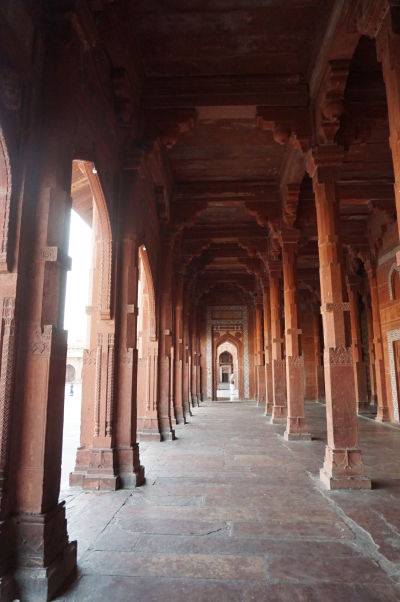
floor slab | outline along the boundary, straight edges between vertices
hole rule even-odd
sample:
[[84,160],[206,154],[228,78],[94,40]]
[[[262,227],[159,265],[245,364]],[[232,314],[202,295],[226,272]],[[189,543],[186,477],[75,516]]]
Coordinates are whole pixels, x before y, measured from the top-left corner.
[[183,600],[215,602],[286,601],[362,602],[400,600],[400,455],[400,431],[365,419],[359,420],[361,446],[368,476],[372,477],[374,488],[370,491],[328,492],[318,479],[325,443],[325,408],[319,404],[307,404],[307,420],[314,439],[310,442],[287,442],[283,437],[284,426],[272,425],[254,402],[227,404],[207,402],[195,410],[189,424],[177,427],[177,440],[173,442],[145,442],[140,444],[141,460],[146,468],[147,484],[138,490],[101,493],[66,490],[63,494],[66,500],[70,538],[78,540],[79,578],[71,588],[57,599],[64,602],[109,599],[113,602]]

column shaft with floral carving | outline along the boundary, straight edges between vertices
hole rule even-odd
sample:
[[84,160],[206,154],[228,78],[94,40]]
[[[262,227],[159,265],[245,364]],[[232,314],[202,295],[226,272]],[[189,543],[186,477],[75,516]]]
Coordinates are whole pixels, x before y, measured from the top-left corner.
[[287,405],[287,421],[284,435],[287,440],[311,440],[305,417],[304,394],[304,360],[301,347],[301,332],[298,319],[297,268],[297,250],[300,232],[293,229],[287,229],[281,233],[284,293],[285,337],[286,361]]
[[321,479],[330,489],[343,488],[370,488],[371,481],[363,476],[364,469],[361,452],[358,443],[357,411],[355,398],[353,362],[349,315],[349,304],[344,298],[345,293],[339,225],[339,207],[336,191],[336,167],[342,162],[343,150],[333,145],[326,145],[315,149],[309,154],[307,168],[312,178],[316,205],[320,272],[321,306],[324,337],[324,364],[327,420],[327,442],[324,465],[320,473]]

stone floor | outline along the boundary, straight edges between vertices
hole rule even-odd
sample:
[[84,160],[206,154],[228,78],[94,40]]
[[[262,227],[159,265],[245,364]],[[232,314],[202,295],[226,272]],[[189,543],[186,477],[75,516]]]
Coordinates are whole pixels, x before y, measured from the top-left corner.
[[141,458],[146,467],[147,485],[133,492],[95,493],[65,491],[70,537],[78,540],[79,579],[58,601],[79,602],[105,600],[115,602],[148,601],[233,602],[239,601],[340,602],[399,601],[400,594],[400,431],[365,419],[359,420],[361,441],[368,475],[373,479],[374,489],[370,491],[332,493],[323,489],[317,477],[322,462],[325,440],[324,406],[317,404],[307,404],[308,423],[315,439],[311,442],[287,442],[282,438],[283,427],[271,425],[254,403],[203,403],[187,425],[177,428],[178,440],[172,443],[141,443]]

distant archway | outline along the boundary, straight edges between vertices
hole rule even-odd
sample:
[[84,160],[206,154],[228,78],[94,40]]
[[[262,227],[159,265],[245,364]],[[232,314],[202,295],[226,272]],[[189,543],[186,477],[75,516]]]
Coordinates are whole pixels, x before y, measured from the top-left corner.
[[242,388],[240,373],[240,360],[239,343],[228,335],[224,335],[218,343],[217,341],[216,349],[215,384],[214,382],[216,399],[223,398],[230,398],[230,378],[232,373],[234,380],[234,397],[239,399],[239,392]]

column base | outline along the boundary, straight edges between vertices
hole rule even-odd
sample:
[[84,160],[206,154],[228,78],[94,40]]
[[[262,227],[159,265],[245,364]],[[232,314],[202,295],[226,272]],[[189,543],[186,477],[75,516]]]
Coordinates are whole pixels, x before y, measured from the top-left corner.
[[344,449],[333,449],[326,445],[325,452],[324,466],[320,470],[320,478],[324,485],[330,490],[345,489],[371,489],[372,485],[371,480],[363,475],[364,470],[361,450],[348,448]]
[[311,441],[312,438],[310,433],[308,431],[308,427],[304,416],[300,417],[291,417],[287,417],[286,429],[284,433],[284,438],[288,441]]
[[51,563],[48,567],[42,568],[17,568],[14,575],[17,585],[19,598],[25,602],[47,602],[51,600],[67,586],[75,580],[77,575],[77,567],[76,563],[77,555],[77,546],[76,541],[68,544],[60,556]]
[[389,410],[387,406],[383,407],[378,405],[377,410],[377,415],[375,419],[378,422],[385,422],[390,421]]
[[69,480],[70,487],[80,487],[86,490],[95,490],[114,491],[120,487],[119,478],[116,473],[115,464],[115,450],[109,448],[105,449],[101,448],[78,448],[77,453],[75,470],[70,473]]
[[371,412],[371,406],[369,402],[370,401],[357,401],[356,403],[357,409],[357,413],[359,414],[363,414],[365,413],[370,414]]
[[177,425],[181,424],[185,424],[186,421],[185,418],[184,414],[183,409],[182,407],[175,407],[174,409],[175,421]]
[[272,424],[286,424],[287,420],[287,407],[285,406],[280,406],[274,405],[272,410],[271,423]]
[[120,446],[116,448],[118,463],[118,475],[120,479],[120,486],[124,489],[134,489],[144,484],[145,482],[145,468],[140,464],[139,447],[137,443],[130,446]]
[[189,401],[185,401],[183,406],[184,408],[184,413],[185,417],[189,416],[193,416],[190,405]]
[[269,416],[272,415],[273,407],[273,403],[268,401],[267,400],[265,412],[265,416]]
[[141,466],[134,472],[120,472],[120,483],[122,489],[134,489],[138,487],[142,486],[146,483],[145,472],[145,466]]
[[164,441],[172,441],[176,439],[175,433],[174,429],[169,429],[162,432],[160,436],[162,438],[159,440]]
[[54,598],[62,589],[76,578],[77,564],[77,543],[68,541],[67,529],[64,503],[60,503],[54,510],[46,514],[19,515],[15,517],[16,540],[18,544],[17,549],[17,562],[14,573],[14,578],[17,586],[18,598],[26,602],[46,602]]

